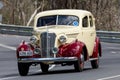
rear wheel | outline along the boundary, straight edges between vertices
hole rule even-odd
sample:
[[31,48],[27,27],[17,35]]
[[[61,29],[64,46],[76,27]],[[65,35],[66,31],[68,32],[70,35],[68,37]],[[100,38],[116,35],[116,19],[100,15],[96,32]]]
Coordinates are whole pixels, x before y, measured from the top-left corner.
[[48,64],[40,63],[42,72],[48,72],[49,66]]
[[99,68],[99,56],[98,59],[94,60],[91,61],[91,65],[93,69],[95,69]]
[[80,72],[82,72],[84,68],[84,52],[83,50],[81,56],[80,54],[80,59],[77,60],[74,64],[75,71]]
[[29,64],[23,63],[18,63],[18,70],[20,75],[22,76],[26,76],[28,74],[29,68]]
[[[99,53],[98,54],[98,58],[97,56],[98,59],[94,60],[91,61],[91,65],[93,69],[95,69],[99,68],[99,57]],[[99,49],[97,50],[99,51]]]

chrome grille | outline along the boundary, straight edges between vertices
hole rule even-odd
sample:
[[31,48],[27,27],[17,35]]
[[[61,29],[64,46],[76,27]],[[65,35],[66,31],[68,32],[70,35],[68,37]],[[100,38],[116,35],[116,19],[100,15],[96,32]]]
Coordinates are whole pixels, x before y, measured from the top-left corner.
[[41,47],[42,53],[42,57],[53,57],[52,51],[51,51],[55,44],[55,40],[56,36],[55,33],[50,33],[45,32],[41,33],[41,37],[40,35],[41,41]]

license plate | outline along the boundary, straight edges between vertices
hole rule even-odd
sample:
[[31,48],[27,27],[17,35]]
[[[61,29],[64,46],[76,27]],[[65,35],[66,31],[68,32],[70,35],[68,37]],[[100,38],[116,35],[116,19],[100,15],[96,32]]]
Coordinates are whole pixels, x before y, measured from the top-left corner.
[[19,54],[19,56],[32,56],[33,54],[33,52],[31,51],[20,51]]

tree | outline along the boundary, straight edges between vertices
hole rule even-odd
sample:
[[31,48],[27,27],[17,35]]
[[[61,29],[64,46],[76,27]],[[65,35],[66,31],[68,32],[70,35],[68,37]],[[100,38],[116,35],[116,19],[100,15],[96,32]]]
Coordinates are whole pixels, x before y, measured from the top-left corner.
[[0,12],[2,13],[3,17],[3,23],[8,24],[25,25],[32,25],[33,27],[33,21],[31,24],[31,22],[36,14],[36,13],[47,10],[58,9],[81,9],[91,11],[94,15],[96,19],[96,26],[98,30],[116,30],[116,31],[120,30],[120,21],[119,23],[120,17],[120,0],[0,0],[3,1],[4,5],[3,9]]

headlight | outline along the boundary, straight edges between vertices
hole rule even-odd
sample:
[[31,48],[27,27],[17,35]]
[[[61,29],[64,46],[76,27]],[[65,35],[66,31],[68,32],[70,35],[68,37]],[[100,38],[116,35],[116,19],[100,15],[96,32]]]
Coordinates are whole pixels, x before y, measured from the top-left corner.
[[38,54],[41,55],[41,50],[39,48],[35,48],[37,49],[34,49],[34,54]]
[[65,43],[67,41],[67,37],[63,35],[59,37],[59,41],[62,43]]
[[37,41],[37,37],[36,36],[32,36],[30,39],[31,44],[32,43],[36,43]]
[[57,54],[58,52],[58,48],[54,47],[52,50],[52,52],[53,54]]

